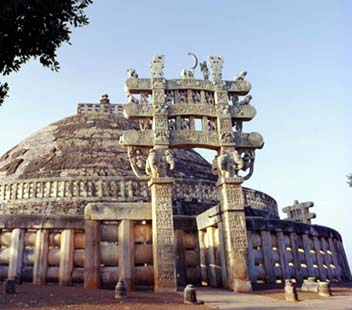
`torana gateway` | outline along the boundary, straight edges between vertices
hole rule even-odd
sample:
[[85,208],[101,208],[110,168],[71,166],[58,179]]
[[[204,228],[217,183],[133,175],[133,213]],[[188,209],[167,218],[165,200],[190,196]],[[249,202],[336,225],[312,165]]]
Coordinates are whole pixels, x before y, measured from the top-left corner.
[[[164,56],[154,56],[151,65],[151,78],[140,78],[134,69],[128,69],[129,77],[125,85],[128,104],[111,104],[106,94],[98,104],[79,104],[77,114],[57,122],[37,132],[4,154],[0,160],[0,281],[9,278],[41,284],[56,282],[63,286],[81,282],[87,288],[111,287],[115,285],[119,277],[124,277],[129,289],[152,288],[156,291],[173,290],[191,283],[227,288],[237,291],[251,291],[253,283],[284,283],[288,278],[299,282],[312,277],[322,281],[341,281],[352,280],[340,234],[331,228],[311,224],[310,220],[316,215],[307,211],[314,204],[295,201],[293,206],[284,208],[289,218],[280,220],[276,201],[265,193],[242,187],[242,183],[253,175],[256,150],[264,147],[263,137],[258,133],[243,132],[243,123],[252,119],[257,112],[251,104],[250,84],[246,79],[246,72],[241,72],[231,81],[222,79],[223,58],[214,56],[199,64],[204,80],[195,79],[196,63],[193,68],[182,70],[180,79],[164,79]],[[211,165],[191,148],[195,147],[216,150],[217,154]]]

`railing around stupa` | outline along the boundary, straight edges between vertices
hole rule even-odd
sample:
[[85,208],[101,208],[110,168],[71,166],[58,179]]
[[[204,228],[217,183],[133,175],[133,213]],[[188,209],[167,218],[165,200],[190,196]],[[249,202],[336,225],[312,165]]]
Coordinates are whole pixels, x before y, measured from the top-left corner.
[[[22,212],[26,213],[27,203],[38,202],[51,202],[68,201],[77,202],[82,200],[87,201],[100,201],[139,202],[150,202],[150,191],[146,182],[132,177],[110,177],[75,177],[43,178],[19,180],[15,180],[4,182],[0,182],[0,213],[5,214],[11,213],[8,205],[23,205]],[[174,186],[174,200],[211,204],[216,204],[218,201],[215,183],[210,181],[186,179],[176,179]],[[276,201],[267,194],[251,189],[244,188],[244,196],[245,204],[253,206],[254,208],[266,210],[276,217],[278,214]],[[39,208],[36,212],[40,213]]]

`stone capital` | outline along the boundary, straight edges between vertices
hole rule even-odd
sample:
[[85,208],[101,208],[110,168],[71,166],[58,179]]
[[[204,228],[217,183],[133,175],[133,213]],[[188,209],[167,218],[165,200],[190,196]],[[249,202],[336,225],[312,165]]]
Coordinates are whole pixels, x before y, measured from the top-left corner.
[[173,184],[174,178],[170,177],[153,177],[153,179],[152,177],[148,183],[149,188],[150,187],[155,184]]
[[242,177],[238,176],[234,177],[219,177],[219,178],[216,185],[219,187],[225,184],[242,184],[244,180],[243,179]]

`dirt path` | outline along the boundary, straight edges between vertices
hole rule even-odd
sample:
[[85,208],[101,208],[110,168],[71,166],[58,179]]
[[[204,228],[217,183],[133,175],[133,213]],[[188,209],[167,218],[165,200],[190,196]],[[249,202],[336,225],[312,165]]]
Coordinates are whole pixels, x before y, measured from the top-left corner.
[[15,295],[3,295],[0,292],[0,309],[13,310],[84,310],[171,310],[209,310],[211,307],[204,305],[184,305],[182,296],[177,293],[165,293],[155,294],[152,292],[133,292],[129,293],[129,298],[121,301],[114,298],[114,292],[111,290],[85,289],[81,287],[38,286],[26,284],[16,286],[17,292]]

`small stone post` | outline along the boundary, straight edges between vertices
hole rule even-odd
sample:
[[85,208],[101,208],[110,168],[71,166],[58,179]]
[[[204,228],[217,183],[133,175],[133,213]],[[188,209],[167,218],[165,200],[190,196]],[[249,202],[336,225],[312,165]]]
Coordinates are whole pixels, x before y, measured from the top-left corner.
[[199,301],[197,301],[196,290],[194,286],[190,284],[186,286],[184,290],[184,303],[187,304],[202,304],[205,302]]
[[288,279],[289,280],[285,280],[285,300],[287,301],[291,301],[295,302],[298,301],[298,296],[296,288],[292,282],[292,281]]
[[3,293],[4,295],[9,294],[15,294],[16,292],[16,283],[15,279],[6,279],[4,280],[3,289]]
[[118,299],[123,299],[127,298],[127,292],[126,283],[124,279],[120,277],[118,283],[116,284],[115,291],[115,298]]
[[319,296],[328,297],[332,296],[330,283],[328,282],[320,282],[319,285]]
[[315,292],[319,292],[319,283],[316,282],[316,278],[314,277],[308,277],[308,280],[304,280],[304,281],[301,288],[303,292],[304,291]]

